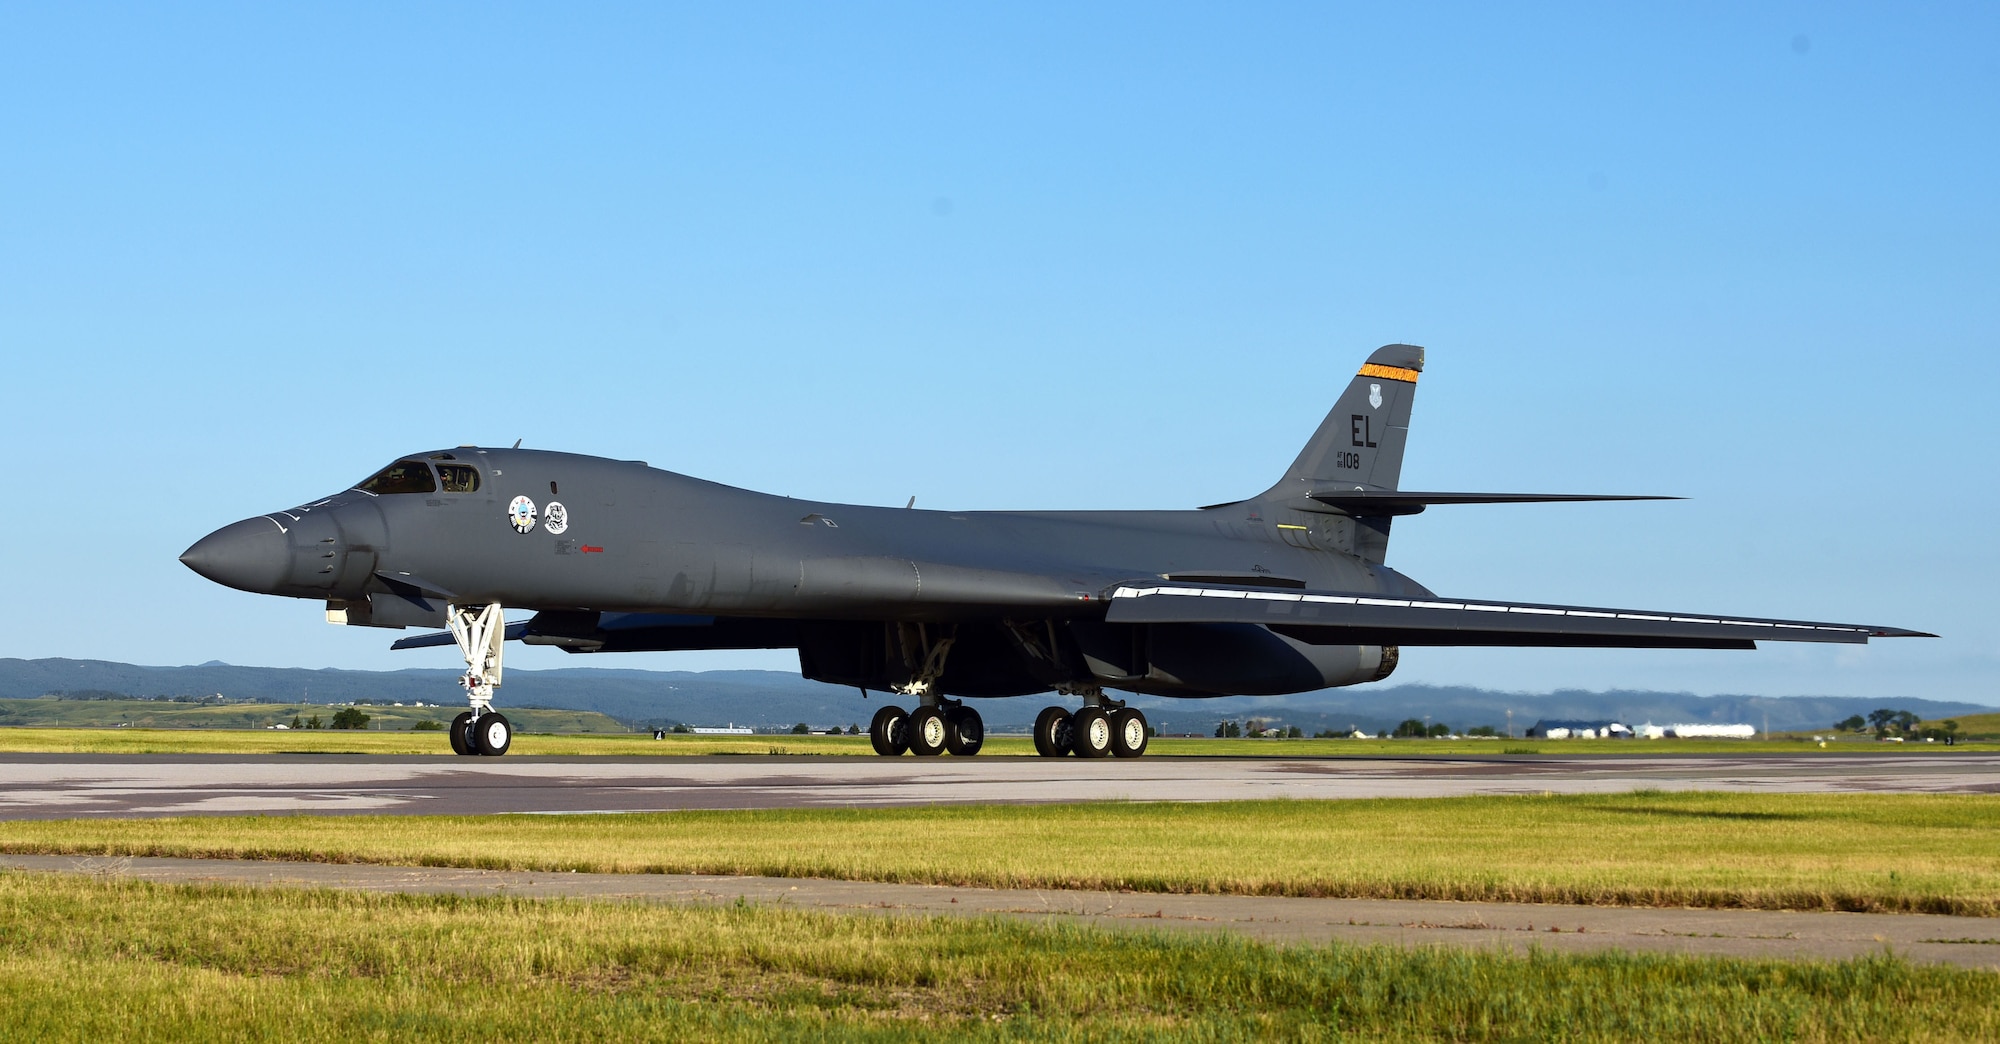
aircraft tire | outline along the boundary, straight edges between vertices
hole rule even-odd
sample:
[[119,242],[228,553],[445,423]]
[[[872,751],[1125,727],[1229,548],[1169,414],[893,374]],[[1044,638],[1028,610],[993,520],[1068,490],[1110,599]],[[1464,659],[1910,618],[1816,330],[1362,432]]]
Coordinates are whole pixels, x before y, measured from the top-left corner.
[[471,712],[461,712],[449,725],[449,737],[451,748],[456,755],[473,755],[478,752],[473,749],[469,730],[472,719]]
[[907,737],[908,715],[901,707],[885,706],[878,710],[871,721],[869,732],[871,746],[878,755],[888,757],[900,756],[908,748]]
[[1115,712],[1109,717],[1112,732],[1111,753],[1118,758],[1135,758],[1143,755],[1148,745],[1148,726],[1144,716],[1139,710],[1127,708]]
[[512,734],[511,724],[505,716],[496,712],[490,712],[475,719],[471,732],[478,754],[490,756],[502,756],[510,749]]
[[1078,710],[1072,717],[1073,736],[1072,745],[1074,753],[1080,758],[1093,759],[1104,758],[1111,753],[1114,732],[1108,715],[1101,707],[1087,706]]
[[920,707],[909,715],[906,727],[906,735],[910,753],[920,757],[938,756],[944,752],[947,739],[951,730],[941,711],[935,707]]
[[1053,758],[1066,756],[1071,753],[1072,739],[1071,715],[1061,707],[1053,706],[1046,708],[1039,714],[1034,727],[1034,741],[1037,752],[1040,756]]
[[947,728],[945,746],[949,753],[955,756],[967,757],[976,755],[983,746],[984,735],[983,720],[976,710],[963,706],[952,708],[946,716]]

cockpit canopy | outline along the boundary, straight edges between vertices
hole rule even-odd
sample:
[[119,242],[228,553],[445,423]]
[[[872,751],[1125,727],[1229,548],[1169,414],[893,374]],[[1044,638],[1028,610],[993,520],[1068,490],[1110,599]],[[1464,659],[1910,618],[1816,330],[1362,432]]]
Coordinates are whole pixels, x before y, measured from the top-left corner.
[[443,492],[448,493],[475,493],[480,487],[479,471],[472,465],[452,462],[448,454],[436,463],[413,458],[396,461],[357,486],[360,490],[378,495]]

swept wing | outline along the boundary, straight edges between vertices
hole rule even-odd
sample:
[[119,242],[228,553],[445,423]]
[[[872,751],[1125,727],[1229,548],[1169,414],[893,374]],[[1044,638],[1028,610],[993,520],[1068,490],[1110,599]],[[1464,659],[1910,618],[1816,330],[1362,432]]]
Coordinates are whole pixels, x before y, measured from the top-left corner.
[[1106,620],[1113,623],[1256,623],[1308,643],[1416,646],[1514,646],[1749,649],[1759,640],[1862,644],[1875,637],[1933,637],[1921,632],[1880,626],[1513,602],[1435,598],[1400,598],[1311,590],[1275,590],[1213,585],[1127,583],[1113,590]]

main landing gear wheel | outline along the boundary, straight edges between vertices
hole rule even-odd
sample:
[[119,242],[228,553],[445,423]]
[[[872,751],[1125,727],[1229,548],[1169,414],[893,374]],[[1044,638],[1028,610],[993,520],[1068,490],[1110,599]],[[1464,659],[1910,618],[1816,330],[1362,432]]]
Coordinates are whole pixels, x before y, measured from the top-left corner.
[[1061,707],[1052,706],[1044,709],[1037,717],[1034,728],[1034,743],[1039,756],[1052,758],[1066,756],[1071,752],[1073,732],[1071,715]]
[[491,756],[504,755],[511,745],[511,725],[504,715],[494,712],[489,712],[478,717],[472,724],[471,732],[478,753]]
[[1072,748],[1077,757],[1089,759],[1103,758],[1111,753],[1113,738],[1113,729],[1107,713],[1101,707],[1085,706],[1071,716],[1073,736]]
[[1111,713],[1109,722],[1111,729],[1111,753],[1118,758],[1134,758],[1142,755],[1148,744],[1148,726],[1143,714],[1136,709],[1124,708]]
[[898,756],[908,748],[907,730],[908,716],[901,707],[885,706],[876,712],[871,722],[869,733],[872,747],[877,754],[883,756]]
[[941,711],[936,707],[920,707],[909,716],[906,731],[909,749],[912,754],[922,757],[935,756],[944,752],[948,734],[950,730]]
[[984,734],[982,717],[970,708],[961,706],[952,708],[946,713],[945,722],[947,726],[945,744],[946,749],[954,756],[975,756],[983,745]]
[[473,719],[471,712],[461,712],[449,725],[449,740],[453,752],[458,755],[473,755],[478,753],[474,747],[469,730]]

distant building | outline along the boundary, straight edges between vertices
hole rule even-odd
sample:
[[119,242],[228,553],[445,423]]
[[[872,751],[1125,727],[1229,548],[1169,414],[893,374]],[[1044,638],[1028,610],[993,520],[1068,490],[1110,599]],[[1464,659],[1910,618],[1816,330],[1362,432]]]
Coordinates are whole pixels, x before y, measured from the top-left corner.
[[1544,719],[1537,722],[1526,731],[1527,738],[1560,739],[1633,738],[1634,732],[1630,727],[1620,722],[1607,720],[1562,720]]
[[746,726],[742,727],[734,726],[732,722],[729,726],[721,727],[710,727],[694,726],[689,729],[693,734],[708,735],[753,735],[753,729]]
[[1677,738],[1721,738],[1744,739],[1754,738],[1757,734],[1756,728],[1748,724],[1718,724],[1681,723],[1664,726],[1665,736]]

